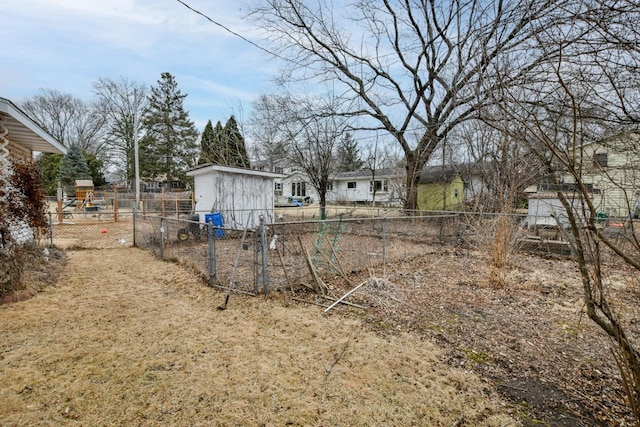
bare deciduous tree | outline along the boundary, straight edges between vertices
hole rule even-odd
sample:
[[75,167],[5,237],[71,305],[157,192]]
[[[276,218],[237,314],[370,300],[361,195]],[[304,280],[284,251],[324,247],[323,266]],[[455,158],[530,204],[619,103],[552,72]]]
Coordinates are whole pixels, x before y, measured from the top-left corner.
[[[488,2],[479,0],[400,2],[362,0],[337,7],[326,1],[280,0],[264,0],[264,6],[253,9],[253,15],[272,41],[272,48],[278,57],[289,59],[289,64],[282,76],[283,81],[298,79],[332,82],[348,103],[338,114],[367,118],[361,128],[386,130],[397,142],[405,155],[407,197],[404,207],[415,210],[417,203],[417,187],[420,171],[442,140],[458,125],[468,119],[476,117],[480,107],[490,99],[489,95],[496,87],[486,82],[495,81],[491,73],[493,65],[508,60],[507,54],[525,50],[532,37],[532,29],[555,22],[561,14],[557,7],[562,2],[529,0]],[[518,57],[519,74],[524,73],[540,61],[540,56],[532,51]],[[421,133],[416,143],[407,137],[413,130]],[[510,80],[502,79],[500,85],[510,84]]]
[[285,159],[305,173],[318,194],[320,206],[320,217],[324,219],[326,215],[326,196],[332,177],[337,170],[337,164],[335,156],[336,147],[340,139],[349,129],[348,120],[335,114],[335,106],[332,99],[296,98],[290,95],[266,95],[261,97],[255,107],[253,122],[265,124],[264,132],[259,136],[265,144],[263,148],[272,160],[279,156]]
[[143,133],[142,120],[148,105],[148,90],[146,86],[129,80],[124,77],[117,81],[105,78],[100,79],[94,83],[93,88],[98,101],[99,110],[105,118],[108,129],[106,133],[106,138],[110,146],[113,161],[123,173],[128,182],[133,182],[135,177],[135,143],[141,139]]
[[281,161],[287,152],[286,139],[284,135],[284,129],[281,125],[281,119],[280,114],[282,113],[284,98],[273,95],[262,94],[253,103],[253,111],[249,121],[250,133],[253,144],[252,147],[253,154],[256,158],[266,162],[269,170],[274,172],[276,166],[283,166],[278,162]]
[[[555,184],[556,193],[564,208],[564,219],[568,225],[569,241],[582,278],[584,301],[587,314],[610,338],[613,352],[621,371],[622,381],[638,426],[640,418],[640,353],[637,347],[637,340],[623,315],[617,311],[609,293],[608,278],[612,268],[619,269],[620,262],[630,268],[632,278],[640,272],[640,243],[633,225],[621,233],[609,234],[598,220],[598,209],[592,189],[594,185],[622,188],[627,177],[623,165],[599,163],[589,148],[598,143],[611,148],[622,145],[620,155],[637,156],[637,134],[624,132],[637,127],[637,103],[640,94],[639,87],[628,84],[634,68],[637,76],[640,53],[640,39],[637,32],[620,24],[627,22],[637,22],[640,18],[640,8],[628,1],[608,0],[574,2],[570,6],[575,17],[561,28],[540,28],[536,38],[540,51],[552,50],[561,54],[551,56],[536,72],[535,79],[524,79],[517,88],[504,88],[496,105],[500,106],[500,120],[510,126],[497,126],[511,137],[525,143],[541,164],[549,182]],[[626,211],[620,213],[628,218],[635,203],[635,194],[627,192]],[[568,182],[574,185],[569,193],[562,188]],[[614,262],[604,263],[605,256]]]
[[81,149],[100,158],[104,158],[107,150],[103,136],[104,118],[99,113],[94,106],[68,94],[64,94],[56,90],[42,89],[40,93],[21,102],[21,107],[44,129],[62,144],[68,147],[74,144],[78,145]]

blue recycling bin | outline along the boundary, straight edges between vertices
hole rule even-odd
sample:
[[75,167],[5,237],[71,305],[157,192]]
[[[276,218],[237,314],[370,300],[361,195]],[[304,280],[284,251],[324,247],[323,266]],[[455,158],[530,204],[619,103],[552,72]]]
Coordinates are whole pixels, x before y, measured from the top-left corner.
[[[212,213],[205,214],[205,222],[214,226],[214,230],[214,236],[219,238],[224,236],[224,230],[222,229],[223,225],[223,218],[221,212],[214,212]],[[215,228],[216,227],[221,227],[219,228]]]

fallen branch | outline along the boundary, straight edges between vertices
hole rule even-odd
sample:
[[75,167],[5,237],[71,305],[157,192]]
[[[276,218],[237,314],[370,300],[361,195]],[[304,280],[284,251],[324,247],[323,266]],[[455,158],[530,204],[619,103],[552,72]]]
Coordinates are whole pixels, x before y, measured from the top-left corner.
[[[327,261],[331,268],[337,270],[344,279],[349,283],[350,283],[349,279],[345,272],[340,263],[339,258],[333,246],[326,235],[324,237],[328,245],[331,252],[331,256],[323,253],[323,255]],[[333,258],[336,262],[337,268],[332,261]]]
[[320,303],[312,301],[310,301],[295,297],[292,297],[292,300],[304,303],[321,306],[322,307],[328,307],[327,305]]
[[294,293],[293,285],[287,273],[287,270],[284,264],[284,261],[282,255],[276,246],[276,251],[278,255],[286,280],[292,294]]
[[324,283],[318,274],[312,262],[309,254],[307,250],[304,246],[302,242],[300,237],[298,237],[298,241],[301,248],[305,256],[305,260],[308,268],[316,285],[316,290],[319,294],[324,295],[328,294],[328,287]]
[[326,374],[324,378],[325,382],[333,369],[341,359],[346,351],[348,346],[348,340],[343,346],[343,347],[340,353],[336,355],[336,356],[330,368],[325,368]]
[[334,307],[358,289],[363,286],[368,282],[366,281],[365,281],[355,287],[348,292],[337,300],[334,303],[324,310],[325,313],[332,309]]
[[[357,308],[362,309],[367,309],[367,307],[349,302],[347,301],[340,301],[341,304],[343,304]],[[335,302],[336,300],[337,299],[324,295],[322,297],[330,301]]]

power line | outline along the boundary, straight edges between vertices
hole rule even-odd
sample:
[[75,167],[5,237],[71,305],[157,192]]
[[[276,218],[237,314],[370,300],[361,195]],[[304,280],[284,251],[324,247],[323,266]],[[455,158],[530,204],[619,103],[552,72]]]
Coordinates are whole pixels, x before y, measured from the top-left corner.
[[272,52],[265,48],[252,41],[244,36],[232,30],[226,26],[214,20],[204,13],[192,7],[183,1],[181,0],[176,0],[190,10],[199,15],[203,17],[215,25],[223,29],[229,33],[241,39],[246,42],[270,55],[283,59],[281,56],[274,52]]

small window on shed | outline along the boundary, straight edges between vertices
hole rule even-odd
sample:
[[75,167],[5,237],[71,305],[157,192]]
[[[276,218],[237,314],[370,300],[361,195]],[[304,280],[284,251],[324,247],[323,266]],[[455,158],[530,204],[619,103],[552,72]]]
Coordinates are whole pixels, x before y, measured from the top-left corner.
[[597,168],[606,168],[608,165],[608,153],[595,153],[593,156],[593,166]]
[[356,182],[347,182],[347,188],[350,189],[355,189],[356,187]]

